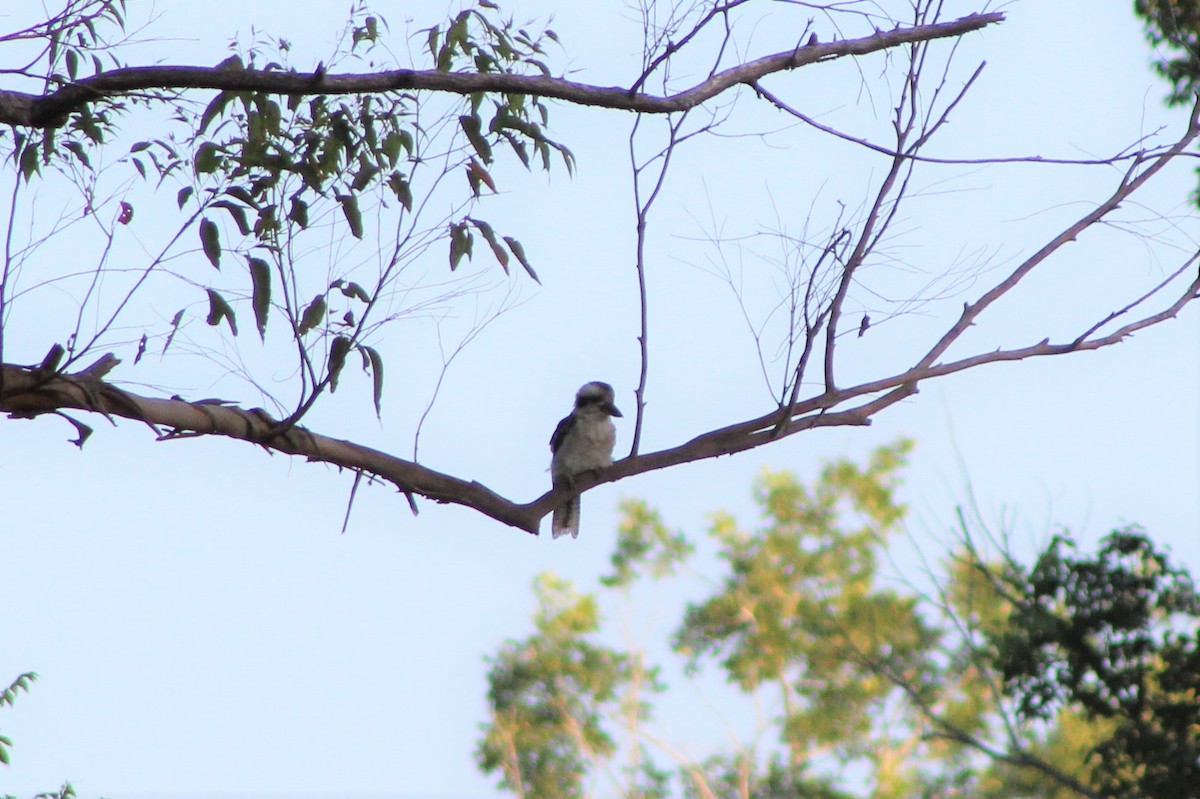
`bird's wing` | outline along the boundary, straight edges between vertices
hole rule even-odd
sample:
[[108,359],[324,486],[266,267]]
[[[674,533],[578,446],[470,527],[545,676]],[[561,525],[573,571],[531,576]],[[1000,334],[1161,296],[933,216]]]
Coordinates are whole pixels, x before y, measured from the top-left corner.
[[551,437],[549,442],[552,453],[557,452],[567,436],[576,424],[576,416],[572,414],[565,417],[560,421]]

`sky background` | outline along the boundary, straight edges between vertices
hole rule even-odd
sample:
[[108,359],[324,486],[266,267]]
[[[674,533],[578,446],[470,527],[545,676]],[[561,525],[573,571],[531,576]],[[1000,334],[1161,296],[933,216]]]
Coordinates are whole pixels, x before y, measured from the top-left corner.
[[[0,732],[15,741],[13,766],[0,771],[0,791],[26,797],[71,779],[81,796],[316,794],[472,797],[496,794],[471,758],[485,712],[485,654],[530,631],[533,577],[549,569],[590,590],[608,565],[620,497],[644,497],[675,527],[699,535],[707,513],[722,507],[752,526],[751,482],[765,465],[813,477],[828,458],[860,457],[904,434],[918,441],[899,498],[910,506],[910,538],[892,552],[894,579],[917,576],[922,557],[935,563],[952,537],[954,508],[972,493],[984,518],[1027,555],[1061,525],[1090,543],[1119,524],[1138,522],[1194,572],[1200,569],[1200,313],[1194,309],[1104,351],[989,367],[935,381],[864,428],[816,431],[741,455],[648,474],[587,493],[578,541],[531,537],[463,509],[423,503],[415,520],[402,496],[380,486],[358,492],[348,533],[339,533],[352,480],[334,470],[216,439],[159,443],[135,423],[90,420],[97,432],[79,452],[68,424],[54,418],[0,423],[0,582],[7,609],[0,630],[0,681],[37,670],[34,690],[0,715]],[[638,364],[627,143],[630,115],[552,105],[551,129],[579,158],[576,177],[497,167],[502,193],[480,213],[524,243],[545,285],[509,280],[519,305],[499,318],[454,362],[422,435],[422,461],[525,501],[548,487],[546,440],[580,384],[594,378],[613,382],[626,419],[618,425],[618,455],[628,449]],[[652,364],[643,451],[671,446],[711,427],[762,413],[770,402],[736,299],[714,270],[722,257],[741,268],[751,314],[772,297],[771,247],[754,240],[718,251],[704,241],[717,228],[729,237],[827,223],[839,200],[859,204],[884,162],[742,101],[728,131],[770,135],[721,138],[683,150],[652,223]],[[960,72],[986,59],[985,72],[930,153],[947,157],[1027,155],[1085,158],[1112,154],[1165,126],[1162,142],[1181,133],[1186,114],[1167,110],[1129,3],[1007,3],[1008,21],[964,40],[957,55]],[[995,266],[945,300],[846,340],[847,377],[879,375],[919,350],[986,282],[1092,206],[1119,178],[1114,168],[1025,166],[930,168],[889,249],[898,266],[879,271],[877,289],[900,293],[949,263]],[[1143,238],[1115,226],[1087,234],[972,331],[959,353],[1062,337],[1162,276],[1200,233],[1185,201],[1196,179],[1188,162],[1162,175],[1123,217]],[[216,64],[231,37],[254,28],[290,39],[297,66],[325,58],[345,18],[342,3],[164,3],[126,56],[131,62]],[[438,361],[430,357],[439,329],[408,327],[412,341],[391,341],[383,421],[374,418],[367,380],[347,381],[344,399],[309,420],[311,428],[406,456],[412,449],[412,419],[429,400]],[[641,38],[633,11],[607,2],[558,8],[552,25],[565,45],[550,58],[554,71],[601,85],[628,83],[638,71]],[[886,129],[885,59],[810,68],[770,83],[817,118],[866,136]],[[671,739],[696,756],[724,738],[724,721],[688,688],[660,713]],[[113,374],[136,392],[183,383],[194,361],[130,364]],[[751,56],[777,50],[805,19],[782,7],[741,39]],[[636,611],[639,635],[663,634],[697,585],[682,585]],[[443,18],[439,3],[380,9],[395,39]],[[51,341],[36,323],[12,326],[6,359],[37,362]],[[439,330],[450,342],[506,293],[502,279]],[[193,395],[260,401],[208,364]],[[518,20],[546,16],[554,3],[505,3]],[[141,199],[135,228],[149,239],[159,211]],[[54,298],[27,305],[26,319],[54,319]],[[717,576],[718,562],[703,548],[694,568]],[[47,187],[37,205],[66,204]],[[956,1],[947,18],[980,9]],[[819,17],[813,23],[823,41],[832,33]],[[881,312],[864,297],[854,311]]]

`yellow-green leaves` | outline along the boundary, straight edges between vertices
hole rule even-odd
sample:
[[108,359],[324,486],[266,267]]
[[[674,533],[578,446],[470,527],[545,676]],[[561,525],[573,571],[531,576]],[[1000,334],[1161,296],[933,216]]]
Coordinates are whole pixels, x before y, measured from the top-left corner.
[[694,547],[682,533],[672,533],[663,522],[659,513],[640,500],[625,500],[620,503],[621,521],[618,527],[616,548],[611,557],[613,573],[600,579],[603,585],[614,588],[628,587],[634,582],[640,569],[645,568],[651,577],[658,579],[670,574],[692,554]]
[[604,716],[616,708],[618,689],[629,682],[634,674],[627,657],[592,640],[600,622],[595,597],[577,592],[569,582],[550,574],[541,574],[534,583],[538,606],[535,618],[536,633],[521,641],[508,641],[493,660],[488,674],[490,718],[475,756],[482,769],[499,773],[501,784],[530,799],[570,799],[583,796],[587,765],[614,752],[614,741],[603,725]]

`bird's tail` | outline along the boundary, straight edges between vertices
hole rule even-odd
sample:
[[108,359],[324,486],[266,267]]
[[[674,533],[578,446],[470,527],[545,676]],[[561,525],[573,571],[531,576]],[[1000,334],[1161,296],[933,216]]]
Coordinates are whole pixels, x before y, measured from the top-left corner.
[[572,538],[577,538],[579,532],[580,510],[580,498],[576,496],[565,501],[553,511],[552,520],[552,535],[555,540],[570,531]]

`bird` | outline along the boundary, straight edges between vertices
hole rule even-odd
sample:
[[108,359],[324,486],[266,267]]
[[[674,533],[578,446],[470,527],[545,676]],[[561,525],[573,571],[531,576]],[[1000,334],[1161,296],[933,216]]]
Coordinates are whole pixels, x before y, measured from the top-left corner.
[[[614,389],[609,383],[593,381],[583,385],[576,393],[574,409],[558,423],[549,443],[552,454],[551,471],[553,487],[574,490],[576,477],[582,473],[611,466],[616,430],[611,418],[624,416],[614,404]],[[553,510],[551,533],[555,539],[569,532],[573,538],[578,537],[579,525],[580,498],[575,494]]]

